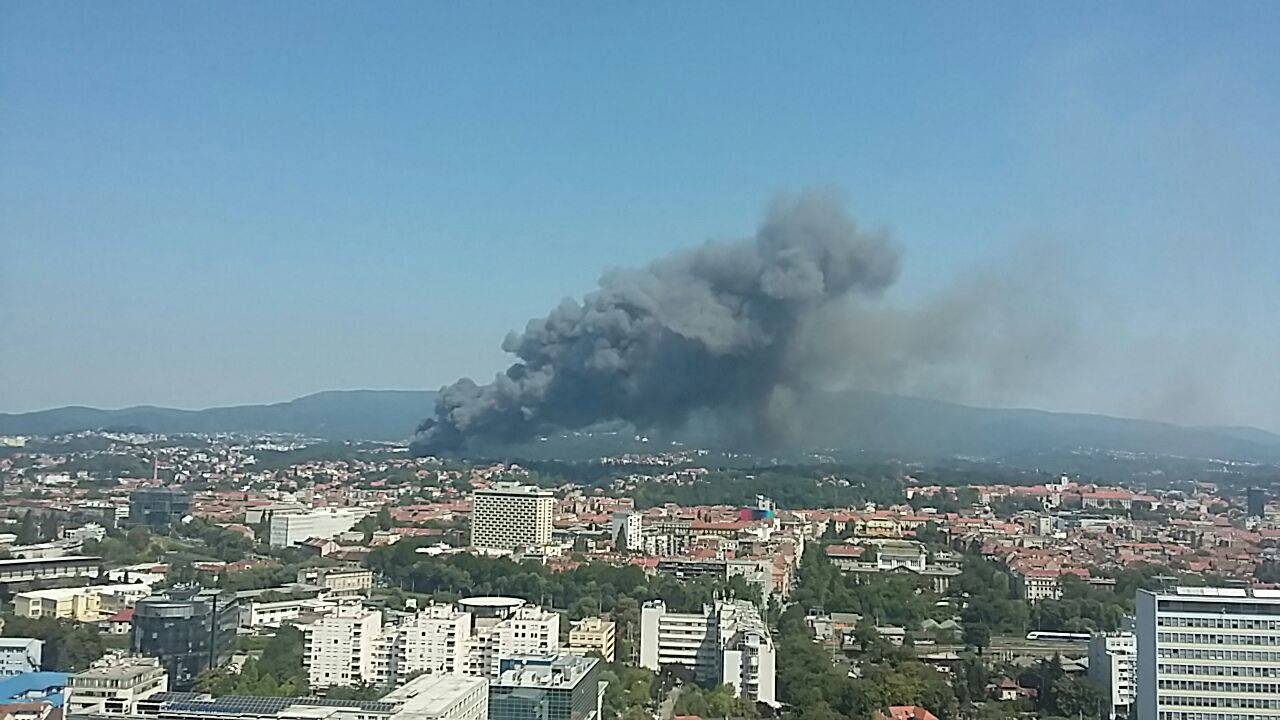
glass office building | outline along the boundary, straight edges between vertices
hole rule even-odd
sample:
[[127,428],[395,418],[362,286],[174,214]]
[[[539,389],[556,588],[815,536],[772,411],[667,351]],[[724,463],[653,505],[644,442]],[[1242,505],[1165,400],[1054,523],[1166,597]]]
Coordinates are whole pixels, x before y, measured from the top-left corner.
[[191,497],[188,493],[178,490],[166,488],[141,488],[130,494],[129,523],[154,528],[162,528],[180,522],[190,511]]
[[502,659],[500,665],[501,671],[498,679],[489,685],[489,720],[594,720],[599,718],[604,687],[600,679],[601,668],[600,659],[566,654],[553,656],[522,656]]
[[137,602],[133,618],[131,649],[134,653],[159,658],[169,675],[171,688],[181,690],[190,688],[198,674],[211,667],[220,666],[229,660],[234,648],[238,623],[239,607],[234,593],[215,590],[202,590],[198,587],[175,588],[162,595],[153,595]]

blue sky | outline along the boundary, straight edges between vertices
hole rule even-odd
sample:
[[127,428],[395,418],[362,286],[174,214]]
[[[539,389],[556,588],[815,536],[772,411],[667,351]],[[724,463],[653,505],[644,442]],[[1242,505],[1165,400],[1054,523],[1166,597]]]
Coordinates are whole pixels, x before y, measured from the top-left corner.
[[[1187,422],[1252,423],[1279,430],[1280,282],[1280,10],[1270,3],[953,3],[171,3],[15,3],[0,8],[0,412],[70,404],[202,406],[282,400],[326,388],[435,388],[463,374],[485,379],[507,363],[500,338],[567,296],[582,295],[608,265],[634,265],[705,239],[749,234],[773,195],[817,184],[837,187],[864,226],[888,229],[904,250],[904,276],[882,302],[909,309],[972,277],[1023,277],[1022,291],[1070,331],[1018,338],[1038,346],[1016,373],[977,371],[980,380],[914,383],[885,388],[977,403],[1107,412]],[[959,364],[990,361],[968,353]]]

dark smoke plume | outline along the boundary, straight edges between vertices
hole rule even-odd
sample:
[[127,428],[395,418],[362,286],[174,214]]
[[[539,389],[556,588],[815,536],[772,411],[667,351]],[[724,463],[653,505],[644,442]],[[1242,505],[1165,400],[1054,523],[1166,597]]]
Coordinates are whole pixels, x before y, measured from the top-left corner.
[[861,233],[839,203],[827,193],[811,191],[775,202],[754,237],[730,242],[714,242],[657,260],[646,268],[608,271],[581,304],[568,298],[545,318],[531,320],[522,334],[509,334],[502,347],[520,359],[486,386],[465,378],[442,389],[435,415],[420,425],[414,448],[425,453],[464,449],[470,439],[501,442],[521,441],[559,429],[579,428],[603,420],[625,420],[642,429],[678,427],[696,410],[726,411],[752,425],[756,433],[769,434],[769,414],[787,403],[791,387],[804,383],[789,370],[793,346],[807,320],[823,308],[856,292],[876,293],[895,281],[899,266],[898,250],[882,235]]

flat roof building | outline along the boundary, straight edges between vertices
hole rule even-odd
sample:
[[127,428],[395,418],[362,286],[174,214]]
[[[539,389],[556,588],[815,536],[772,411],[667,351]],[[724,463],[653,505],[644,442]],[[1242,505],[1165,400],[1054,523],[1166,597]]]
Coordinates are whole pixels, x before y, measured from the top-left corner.
[[704,608],[703,613],[671,613],[660,599],[645,603],[641,610],[641,634],[639,666],[658,672],[666,667],[685,667],[701,681],[712,684],[730,684],[739,697],[776,706],[775,681],[775,652],[767,626],[754,604],[744,600],[723,600]]
[[129,657],[119,658],[107,657],[88,670],[70,675],[67,686],[65,708],[68,715],[94,714],[125,715],[136,713],[138,704],[168,690],[168,676],[158,659],[146,657]]
[[499,482],[488,488],[474,492],[471,520],[471,543],[475,548],[491,550],[513,550],[519,548],[541,548],[551,543],[554,495],[548,490],[512,482]]
[[604,684],[600,680],[601,660],[567,654],[547,657],[514,657],[503,660],[498,678],[489,685],[489,720],[595,720],[600,718]]
[[228,661],[234,648],[240,613],[239,603],[234,593],[215,590],[204,591],[197,587],[174,588],[161,595],[155,595],[139,600],[134,608],[131,649],[135,654],[159,658],[169,677],[170,686],[179,689],[190,688],[198,675],[205,670],[222,665]]
[[1268,720],[1280,717],[1280,590],[1235,588],[1179,587],[1172,592],[1138,591],[1136,604],[1137,666],[1137,720]]
[[331,539],[349,530],[369,513],[364,508],[322,508],[309,512],[272,515],[269,525],[269,542],[272,547],[289,547],[298,545],[311,538]]
[[1135,676],[1136,672],[1136,636],[1131,632],[1093,633],[1090,637],[1088,678],[1107,695],[1108,718],[1128,717],[1136,698]]
[[0,585],[17,585],[36,581],[75,578],[88,578],[95,579],[101,575],[102,558],[94,556],[70,555],[61,557],[24,559],[20,558],[0,560]]
[[138,488],[130,494],[128,518],[131,524],[141,525],[153,528],[163,528],[180,522],[190,513],[191,495],[178,489],[156,487]]
[[567,650],[579,654],[586,655],[594,652],[607,662],[613,662],[616,654],[616,623],[597,617],[588,617],[573,623],[570,630]]
[[224,696],[216,698],[204,693],[188,692],[161,692],[137,703],[133,710],[122,715],[88,712],[74,715],[87,720],[256,720],[487,720],[488,710],[487,682],[483,678],[423,676],[377,700],[349,700],[308,697],[289,698],[281,697]]
[[0,639],[0,677],[8,677],[41,671],[41,666],[44,641],[40,639],[30,638],[7,637]]

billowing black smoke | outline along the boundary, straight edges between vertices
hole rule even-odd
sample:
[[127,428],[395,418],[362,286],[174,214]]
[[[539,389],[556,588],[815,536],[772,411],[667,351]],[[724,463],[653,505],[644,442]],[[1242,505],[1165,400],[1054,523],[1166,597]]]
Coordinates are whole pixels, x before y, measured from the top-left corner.
[[789,377],[787,361],[802,325],[815,311],[854,292],[876,293],[894,281],[899,268],[898,252],[883,236],[859,232],[838,201],[826,193],[812,191],[774,203],[755,236],[734,242],[716,242],[663,258],[643,269],[609,271],[582,303],[567,299],[546,317],[530,321],[523,334],[509,334],[502,347],[520,359],[486,386],[465,378],[442,389],[435,416],[420,425],[414,448],[423,454],[463,449],[471,438],[499,442],[519,441],[559,429],[579,428],[599,421],[621,419],[643,429],[676,427],[697,410],[727,411],[764,429],[778,392],[804,379]]

